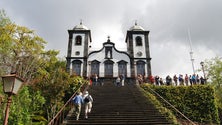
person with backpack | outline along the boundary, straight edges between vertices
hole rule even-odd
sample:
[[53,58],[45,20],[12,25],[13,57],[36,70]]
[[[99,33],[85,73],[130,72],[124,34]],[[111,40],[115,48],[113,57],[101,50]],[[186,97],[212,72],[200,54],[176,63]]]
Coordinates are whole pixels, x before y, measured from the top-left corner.
[[125,80],[125,75],[123,73],[121,76],[121,86],[124,86]]
[[91,113],[93,99],[91,95],[90,95],[88,91],[84,91],[86,92],[84,93],[83,98],[85,106],[85,119],[89,118],[88,117],[88,113]]
[[79,120],[79,118],[81,111],[81,106],[83,103],[82,92],[77,92],[76,96],[72,99],[72,101],[74,105],[74,111],[76,116],[76,120]]
[[116,80],[116,86],[119,86],[121,81],[120,77],[118,76]]

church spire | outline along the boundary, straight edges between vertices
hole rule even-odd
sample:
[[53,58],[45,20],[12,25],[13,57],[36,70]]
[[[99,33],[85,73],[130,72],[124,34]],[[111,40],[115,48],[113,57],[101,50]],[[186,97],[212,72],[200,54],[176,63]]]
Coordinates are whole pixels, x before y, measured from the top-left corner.
[[137,24],[137,20],[135,20],[135,27]]
[[107,42],[110,42],[110,36],[108,34],[107,38],[108,38]]
[[82,19],[80,19],[80,25],[82,25]]

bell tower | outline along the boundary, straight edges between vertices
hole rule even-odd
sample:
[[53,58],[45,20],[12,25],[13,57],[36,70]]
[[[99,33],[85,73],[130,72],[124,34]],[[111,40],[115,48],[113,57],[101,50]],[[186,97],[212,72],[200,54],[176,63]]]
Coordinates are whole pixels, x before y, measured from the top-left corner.
[[68,30],[69,37],[68,42],[68,48],[66,60],[67,60],[66,70],[71,74],[79,75],[82,76],[86,76],[87,68],[86,69],[87,63],[87,58],[89,51],[91,40],[91,33],[89,29],[81,23],[83,22],[81,20],[80,24],[75,26],[72,30]]
[[127,51],[131,58],[131,63],[132,75],[136,76],[135,77],[140,74],[140,75],[147,76],[151,75],[151,61],[149,45],[149,41],[148,34],[149,36],[149,31],[145,31],[141,26],[137,25],[136,21],[134,26],[133,26],[127,31],[126,40],[125,42],[127,43]]

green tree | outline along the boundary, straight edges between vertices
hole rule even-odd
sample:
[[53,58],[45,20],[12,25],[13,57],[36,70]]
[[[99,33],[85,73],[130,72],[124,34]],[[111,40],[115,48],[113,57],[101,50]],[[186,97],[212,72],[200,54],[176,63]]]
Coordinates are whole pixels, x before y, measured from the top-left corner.
[[[26,83],[19,94],[13,97],[13,102],[10,108],[10,115],[9,119],[10,123],[8,124],[27,124],[32,122],[32,118],[37,115],[41,114],[42,110],[39,110],[45,102],[39,91],[37,91],[30,93],[27,88],[29,88],[28,84],[34,79],[34,75],[41,67],[39,59],[41,57],[41,53],[44,52],[44,47],[45,41],[34,33],[34,31],[29,29],[25,27],[19,26],[11,22],[9,18],[5,14],[4,10],[0,10],[0,75],[8,74],[11,72],[15,72],[21,77],[26,80]],[[2,114],[0,117],[0,123],[3,122],[6,104],[7,103],[2,103],[0,110]],[[4,100],[2,101],[6,102],[7,96],[3,94],[2,89],[2,84],[0,85],[1,91],[0,89],[0,94]]]
[[35,78],[31,83],[32,88],[35,92],[36,91],[40,90],[45,99],[46,100],[44,109],[47,120],[51,120],[57,113],[64,104],[71,96],[81,85],[85,83],[84,79],[78,76],[70,76],[70,74],[66,72],[66,63],[64,60],[60,60],[57,56],[59,52],[54,50],[50,50],[43,53],[42,54],[42,58],[38,61],[40,61],[41,66],[35,76]]
[[10,20],[6,15],[4,10],[0,10],[0,72],[1,74],[5,72],[7,69],[9,64],[8,64],[6,60],[8,54],[9,56],[10,52],[8,50],[11,48],[12,44],[8,41],[11,41],[11,35],[10,35],[12,31],[14,26],[11,22]]
[[205,68],[207,72],[208,84],[213,85],[215,89],[215,91],[216,99],[219,111],[219,114],[222,121],[222,58],[218,57],[216,57],[210,60],[207,60],[205,64],[206,64],[204,68]]
[[[13,97],[13,103],[11,107],[10,116],[10,124],[45,124],[45,122],[55,116],[58,111],[63,105],[78,88],[80,86],[85,83],[83,78],[75,76],[70,76],[70,74],[66,72],[66,62],[57,58],[59,51],[52,50],[46,51],[44,50],[44,46],[46,43],[42,38],[36,35],[34,31],[27,28],[28,27],[19,26],[14,23],[12,23],[3,10],[0,13],[0,75],[7,74],[11,72],[14,72],[21,77],[26,80],[24,87],[18,95]],[[0,110],[3,115],[0,116],[0,124],[3,119],[4,113],[5,104],[1,106]],[[7,97],[3,94],[2,89],[1,89],[0,93],[6,101]],[[0,89],[3,85],[1,83]]]
[[22,26],[19,26],[11,22],[5,15],[4,11],[0,11],[0,26],[1,24],[0,31],[0,62],[1,72],[5,74],[7,74],[11,72],[16,72],[20,77],[24,78],[27,82],[31,80],[33,75],[34,74],[35,74],[40,65],[39,65],[38,61],[44,51],[44,46],[46,43],[42,38],[36,35],[34,31]]
[[13,104],[10,109],[11,111],[9,119],[9,124],[32,124],[33,118],[33,117],[35,118],[40,115],[41,115],[43,109],[43,105],[45,102],[44,96],[43,98],[38,90],[37,92],[29,93],[32,91],[29,91],[29,87],[25,86],[24,86],[18,95],[13,100],[14,103]]
[[[45,122],[45,124],[47,120],[43,118],[43,107],[45,103],[45,100],[40,91],[30,91],[28,86],[23,86],[25,87],[22,87],[18,94],[15,96],[13,96],[12,103],[10,107],[10,113],[8,121],[10,125],[27,124],[34,124],[33,119],[37,119],[39,123],[40,122]],[[6,103],[3,103],[3,105],[1,105],[1,110],[2,114],[0,117],[0,124],[3,124],[5,114],[4,110],[5,112]],[[5,96],[4,102],[6,102],[6,98]]]
[[221,87],[222,85],[222,58],[218,57],[216,57],[210,60],[206,61],[205,69],[206,69],[208,75],[206,76],[209,78],[209,82],[211,82],[214,86],[219,87]]

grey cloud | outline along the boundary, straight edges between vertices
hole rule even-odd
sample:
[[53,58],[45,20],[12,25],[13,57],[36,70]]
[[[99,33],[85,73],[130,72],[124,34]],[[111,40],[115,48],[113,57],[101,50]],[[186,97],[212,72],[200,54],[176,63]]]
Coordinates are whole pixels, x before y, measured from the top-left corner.
[[[195,60],[198,66],[198,61],[208,58],[203,56],[208,50],[213,54],[210,55],[214,56],[213,52],[217,55],[221,56],[222,36],[222,16],[221,9],[222,1],[220,0],[179,0],[181,1],[175,0],[139,0],[135,1],[131,0],[114,0],[110,1],[102,0],[82,0],[78,1],[68,0],[61,1],[61,0],[46,0],[31,1],[27,0],[19,1],[2,0],[0,7],[6,10],[6,12],[15,23],[21,24],[33,29],[48,42],[47,47],[49,49],[61,50],[61,56],[66,56],[67,49],[68,35],[67,30],[72,28],[80,22],[81,18],[84,24],[91,30],[93,42],[100,44],[106,41],[107,35],[111,35],[111,40],[115,38],[120,41],[113,41],[116,42],[124,42],[125,38],[126,32],[135,22],[137,19],[138,24],[142,26],[147,30],[150,30],[150,43],[152,60],[153,72],[156,74],[167,74],[167,72],[191,72],[187,71],[187,67],[190,67],[189,51],[189,42],[187,30],[190,29],[191,36],[194,52],[194,54],[204,53],[201,55],[194,55],[199,58]],[[116,36],[111,33],[106,35],[106,31],[112,31],[111,29],[120,29],[119,33],[114,33],[122,35]]]

